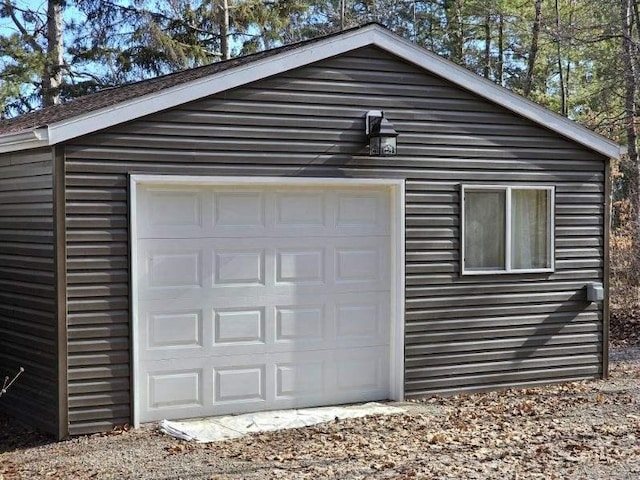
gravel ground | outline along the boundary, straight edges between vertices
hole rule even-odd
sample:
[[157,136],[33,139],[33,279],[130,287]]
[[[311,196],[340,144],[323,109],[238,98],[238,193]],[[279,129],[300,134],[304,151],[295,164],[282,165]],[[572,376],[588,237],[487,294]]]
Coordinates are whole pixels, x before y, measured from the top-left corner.
[[260,434],[215,444],[199,445],[175,440],[158,432],[153,425],[129,431],[120,430],[105,434],[78,437],[62,442],[53,442],[48,438],[18,427],[0,414],[0,479],[114,479],[119,478],[154,479],[388,478],[399,479],[427,478],[448,479],[640,479],[640,348],[613,351],[610,380],[582,382],[545,387],[432,399],[425,402],[404,404],[407,414],[338,421],[301,429]]

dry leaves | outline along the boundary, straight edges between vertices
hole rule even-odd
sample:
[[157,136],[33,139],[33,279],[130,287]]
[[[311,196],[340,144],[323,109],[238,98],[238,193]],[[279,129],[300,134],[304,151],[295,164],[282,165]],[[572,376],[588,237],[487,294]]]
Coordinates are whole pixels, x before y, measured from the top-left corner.
[[640,346],[640,306],[635,304],[632,306],[627,306],[624,308],[613,308],[610,315],[610,333],[612,345],[623,347],[632,346]]
[[219,443],[205,445],[179,441],[150,430],[130,430],[125,426],[109,434],[81,437],[65,442],[22,449],[13,453],[0,454],[0,478],[149,478],[231,478],[276,479],[357,478],[518,479],[640,478],[640,364],[637,360],[615,364],[609,381],[578,382],[562,385],[432,399],[407,404],[408,414],[338,421],[295,430],[265,433]]
[[[247,439],[206,447],[219,453],[225,452],[246,460],[273,461],[281,469],[296,463],[298,474],[309,473],[309,478],[330,477],[337,470],[356,478],[378,477],[401,478],[421,477],[454,478],[513,478],[517,472],[519,478],[576,478],[615,464],[640,475],[640,416],[630,412],[640,411],[640,396],[631,383],[604,390],[605,382],[578,382],[563,385],[433,399],[411,405],[409,415],[350,420],[330,425],[321,425],[288,433],[268,433]],[[640,369],[637,364],[616,369],[613,375],[636,378]],[[315,460],[319,455],[333,465],[328,469],[318,470]],[[433,415],[424,412],[425,407],[439,409],[439,414]],[[359,465],[358,470],[348,466],[354,462]]]

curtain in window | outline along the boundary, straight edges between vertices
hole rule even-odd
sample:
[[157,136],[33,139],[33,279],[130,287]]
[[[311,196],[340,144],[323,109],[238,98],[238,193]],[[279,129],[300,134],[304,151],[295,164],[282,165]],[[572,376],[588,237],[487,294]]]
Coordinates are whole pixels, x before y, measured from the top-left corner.
[[512,224],[511,239],[511,261],[513,269],[532,269],[548,267],[548,214],[548,195],[546,190],[524,190],[513,189],[511,199],[511,220]]
[[466,192],[465,201],[465,268],[471,270],[505,270],[505,191],[491,191],[475,192]]

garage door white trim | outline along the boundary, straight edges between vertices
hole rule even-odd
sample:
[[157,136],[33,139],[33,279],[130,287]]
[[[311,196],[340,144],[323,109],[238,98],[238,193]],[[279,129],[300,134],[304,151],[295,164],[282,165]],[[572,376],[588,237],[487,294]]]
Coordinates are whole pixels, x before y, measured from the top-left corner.
[[354,187],[369,186],[388,187],[391,196],[390,205],[391,228],[390,233],[391,250],[390,255],[391,303],[390,350],[389,367],[390,377],[389,381],[392,400],[402,400],[404,395],[404,300],[405,280],[404,247],[405,243],[404,226],[405,213],[404,209],[405,189],[403,180],[371,179],[295,178],[267,177],[212,177],[157,175],[130,175],[130,226],[131,266],[132,383],[133,422],[136,427],[140,422],[140,393],[137,387],[140,364],[137,342],[140,337],[138,314],[138,265],[137,192],[139,186],[217,186],[288,187]]

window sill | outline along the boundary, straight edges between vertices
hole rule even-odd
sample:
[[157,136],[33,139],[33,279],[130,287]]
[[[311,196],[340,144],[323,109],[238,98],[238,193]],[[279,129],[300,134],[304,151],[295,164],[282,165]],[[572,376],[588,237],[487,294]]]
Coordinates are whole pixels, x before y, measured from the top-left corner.
[[523,269],[501,270],[463,270],[461,274],[462,276],[487,275],[510,275],[540,273],[553,273],[555,270],[552,268],[546,268],[542,269]]

